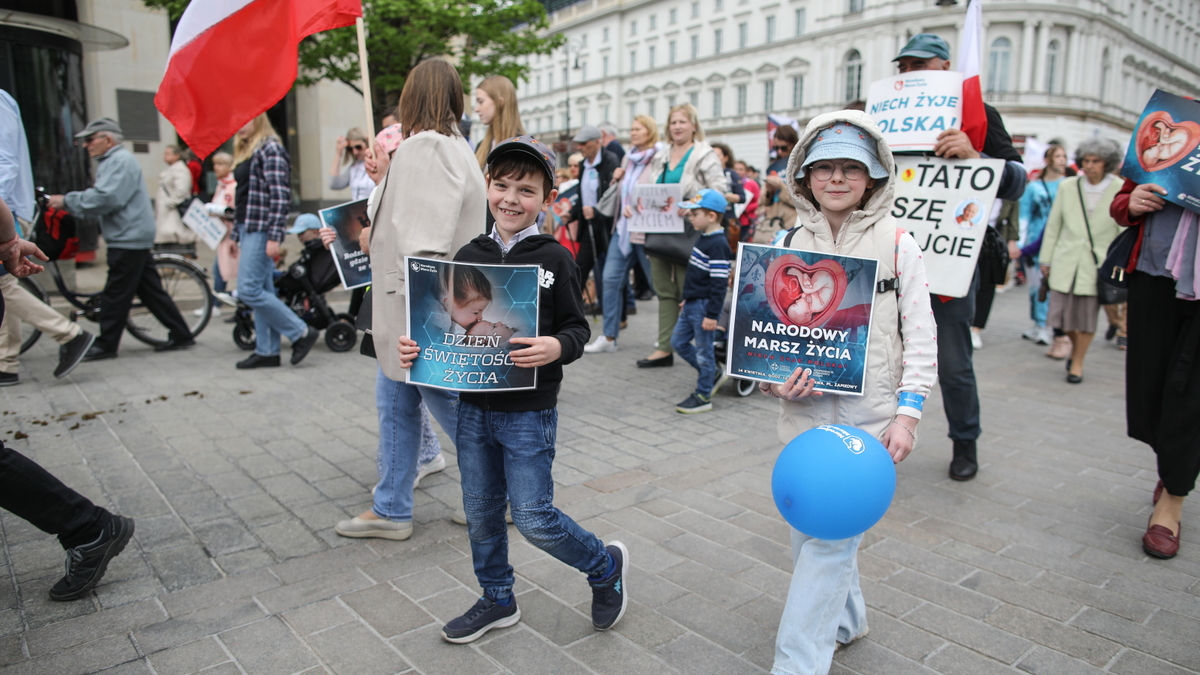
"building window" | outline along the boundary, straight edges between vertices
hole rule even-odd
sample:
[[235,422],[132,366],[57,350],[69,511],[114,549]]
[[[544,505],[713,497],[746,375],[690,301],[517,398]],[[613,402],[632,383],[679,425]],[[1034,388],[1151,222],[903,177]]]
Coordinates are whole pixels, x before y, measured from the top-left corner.
[[668,58],[669,64],[674,64],[676,60],[676,42],[672,40],[668,44]]
[[722,115],[722,90],[718,89],[712,90],[712,118],[720,118]]
[[588,126],[588,111],[586,108],[580,110],[580,126]]
[[657,14],[652,14],[649,18],[649,30],[656,30],[657,18]]
[[713,54],[720,54],[722,50],[723,29],[716,29],[714,33]]
[[698,108],[699,104],[699,91],[695,92],[690,92],[688,96],[689,96],[689,103],[694,107]]
[[803,105],[804,83],[804,78],[802,75],[792,76],[792,109],[800,109]]
[[656,113],[656,99],[647,99],[647,115],[653,118]]
[[677,8],[673,8],[669,10],[669,24],[673,25],[677,23]]
[[629,118],[631,122],[637,115],[637,102],[633,101],[628,103]]
[[744,84],[736,85],[736,107],[738,115],[745,115],[747,111],[747,91],[748,85]]
[[1051,94],[1056,93],[1058,88],[1057,76],[1060,51],[1060,42],[1056,39],[1050,41],[1047,46],[1046,61],[1046,91]]
[[654,69],[656,65],[656,46],[650,46],[648,50],[648,69]]
[[1009,91],[1009,74],[1012,44],[1008,38],[998,37],[993,41],[989,50],[986,92],[992,92],[1002,93]]
[[564,112],[562,115],[562,129],[569,131],[569,118],[568,113]]
[[567,67],[562,68],[562,80],[565,86],[569,86],[569,71]]
[[542,118],[538,117],[534,119],[535,133],[540,133],[542,125]]
[[580,45],[581,49],[587,47],[587,40],[588,34],[584,33],[580,35]]
[[602,77],[607,78],[609,74],[609,56],[602,56]]
[[724,0],[714,0],[714,10],[719,11],[723,10]]
[[745,49],[748,45],[748,40],[749,36],[748,31],[748,23],[743,22],[738,25],[738,49]]
[[535,93],[540,95],[542,88],[542,79],[541,75],[537,75],[535,79]]
[[1102,58],[1102,67],[1100,84],[1099,89],[1099,99],[1102,104],[1106,97],[1109,80],[1111,76],[1111,69],[1112,67],[1109,48],[1105,48]]
[[629,35],[632,37],[637,35],[637,20],[630,20],[630,28]]
[[602,42],[607,43],[609,40],[609,27],[604,27],[602,31]]
[[766,17],[766,42],[771,43],[775,41],[776,37],[776,17],[774,15]]
[[863,11],[865,3],[865,0],[848,0],[848,13],[859,13]]
[[861,94],[862,61],[861,54],[856,50],[852,50],[845,56],[845,102],[860,100]]
[[696,35],[692,35],[690,38],[690,58],[693,60],[697,59],[699,55],[699,37]]
[[675,107],[677,99],[677,95],[669,95],[667,98],[667,105],[669,109]]
[[767,81],[763,82],[763,108],[765,112],[772,112],[775,107],[775,83],[772,79]]
[[629,57],[629,72],[632,73],[636,72],[637,68],[637,51],[631,51]]
[[795,10],[795,36],[800,36],[804,34],[806,30],[806,8],[799,8]]
[[604,105],[601,109],[602,113],[601,118],[605,121],[610,120],[610,106]]
[[587,63],[588,62],[584,61],[580,63],[581,77],[581,81],[586,82],[588,78],[587,73]]
[[700,4],[698,0],[691,2],[691,18],[699,18],[700,12]]
[[548,71],[547,75],[548,85],[547,87],[549,91],[553,91],[554,87],[553,73]]

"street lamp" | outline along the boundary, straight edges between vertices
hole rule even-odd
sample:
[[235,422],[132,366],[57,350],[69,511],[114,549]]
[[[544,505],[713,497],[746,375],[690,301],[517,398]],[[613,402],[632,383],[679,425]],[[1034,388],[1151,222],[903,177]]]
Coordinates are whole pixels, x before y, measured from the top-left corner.
[[[561,137],[561,141],[565,142],[569,140],[571,127],[570,118],[570,99],[569,76],[570,70],[580,70],[578,59],[578,54],[581,49],[581,45],[579,41],[575,39],[571,39],[563,46],[566,53],[566,65],[563,78],[564,79],[566,112],[566,123],[564,131]],[[574,61],[573,68],[571,61],[574,54]]]

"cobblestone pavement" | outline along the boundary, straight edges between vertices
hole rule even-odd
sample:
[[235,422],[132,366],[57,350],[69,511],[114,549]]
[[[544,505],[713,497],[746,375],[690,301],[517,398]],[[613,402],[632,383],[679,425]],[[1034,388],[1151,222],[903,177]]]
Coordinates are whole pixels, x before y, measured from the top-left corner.
[[[566,371],[555,473],[558,505],[604,539],[622,539],[631,551],[630,610],[614,632],[595,633],[588,618],[589,590],[582,576],[529,546],[511,529],[522,623],[464,647],[442,642],[438,629],[477,598],[465,530],[448,519],[460,496],[452,449],[447,443],[448,470],[425,479],[416,495],[416,534],[406,542],[347,540],[333,534],[334,522],[365,510],[376,474],[372,361],[317,346],[302,366],[239,373],[229,326],[216,321],[186,353],[158,354],[126,337],[119,360],[84,364],[67,381],[53,381],[54,345],[44,338],[23,361],[20,385],[0,391],[4,438],[94,500],[137,521],[136,536],[91,597],[72,603],[52,603],[46,593],[63,568],[58,542],[7,513],[1,514],[0,673],[288,674],[292,673],[526,675],[763,673],[772,661],[774,635],[789,580],[788,531],[771,502],[768,479],[777,450],[772,401],[759,395],[739,400],[728,386],[711,413],[685,417],[672,411],[694,380],[690,367],[638,371],[632,362],[650,350],[656,306],[642,302],[617,354],[589,355]],[[1122,354],[1102,340],[1093,345],[1083,386],[1066,385],[1062,366],[1020,337],[1028,301],[1021,290],[1000,295],[978,361],[985,429],[979,478],[961,485],[946,478],[949,450],[939,396],[932,397],[916,453],[899,467],[897,498],[886,518],[865,537],[860,557],[871,635],[838,654],[833,673],[921,673],[1168,674],[1200,671],[1200,545],[1186,534],[1182,555],[1166,562],[1147,559],[1139,545],[1155,480],[1153,454],[1124,436]],[[1185,521],[1200,522],[1200,508],[1190,502]]]

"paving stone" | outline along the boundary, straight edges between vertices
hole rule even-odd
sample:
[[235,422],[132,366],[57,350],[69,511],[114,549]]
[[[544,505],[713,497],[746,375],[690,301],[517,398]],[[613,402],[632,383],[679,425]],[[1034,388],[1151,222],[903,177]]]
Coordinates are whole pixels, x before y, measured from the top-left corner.
[[636,647],[618,634],[609,632],[597,634],[570,647],[566,651],[598,674],[625,675],[667,675],[682,673],[653,655]]
[[154,667],[156,672],[163,674],[170,673],[194,673],[222,663],[231,662],[230,658],[213,637],[207,637],[196,641],[154,653],[149,656],[149,661]]
[[1139,651],[1130,650],[1123,653],[1112,666],[1110,672],[1122,675],[1183,675],[1197,672],[1189,669],[1184,669]]
[[1073,602],[1061,596],[1044,592],[1038,589],[986,572],[979,571],[965,579],[958,585],[998,599],[1010,604],[1025,608],[1057,620],[1057,622],[1065,622],[1075,615],[1082,607],[1081,603]]
[[739,653],[757,643],[761,636],[759,629],[752,621],[735,613],[726,610],[702,597],[689,594],[661,606],[658,611],[702,636],[735,653]]
[[391,675],[409,670],[409,664],[394,648],[360,623],[351,622],[309,637],[309,643],[333,671],[341,675]]
[[436,619],[423,610],[416,604],[388,585],[375,585],[356,592],[341,595],[340,599],[355,612],[370,626],[385,639],[390,638],[436,621]]
[[258,604],[252,601],[243,601],[209,607],[198,611],[173,617],[165,621],[150,625],[132,632],[140,648],[146,653],[152,653],[172,647],[184,644],[227,630],[261,620],[266,616]]
[[1007,664],[1013,663],[1033,645],[1029,642],[1009,633],[966,616],[955,613],[930,604],[925,604],[904,616],[903,621],[912,625]]
[[587,669],[563,651],[528,630],[510,629],[501,632],[497,637],[490,637],[479,649],[511,671],[525,675],[587,675]]
[[224,603],[249,597],[254,594],[280,585],[279,580],[269,572],[263,570],[229,577],[165,595],[160,600],[170,616],[179,616]]
[[1038,647],[1021,659],[1017,666],[1022,670],[1037,675],[1101,675],[1105,671],[1056,651],[1042,647]]
[[125,634],[103,638],[86,643],[79,648],[54,652],[40,657],[19,662],[0,670],[5,675],[81,675],[98,671],[137,659],[139,656],[133,644]]
[[654,650],[664,661],[683,672],[692,675],[745,675],[761,673],[761,670],[717,645],[694,634],[688,634],[660,646]]
[[[317,660],[305,645],[297,639],[280,619],[273,617],[220,633],[218,637],[245,671],[263,675],[287,675],[317,664]],[[270,645],[270,649],[263,649],[263,645]]]
[[939,672],[949,674],[970,673],[974,675],[992,675],[1009,674],[1013,672],[1011,668],[1006,665],[956,645],[950,645],[927,658],[925,665]]
[[29,655],[33,657],[68,648],[102,637],[125,634],[134,629],[161,622],[168,617],[155,600],[146,600],[139,602],[65,621],[26,632],[24,638]]

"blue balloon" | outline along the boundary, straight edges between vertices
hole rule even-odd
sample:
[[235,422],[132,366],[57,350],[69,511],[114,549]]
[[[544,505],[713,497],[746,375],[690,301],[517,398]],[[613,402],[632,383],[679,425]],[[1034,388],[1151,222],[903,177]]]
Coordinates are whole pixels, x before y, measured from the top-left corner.
[[808,430],[787,444],[776,461],[772,476],[772,492],[776,505],[784,519],[794,528],[811,537],[828,540],[848,539],[863,533],[880,520],[889,508],[895,492],[896,472],[891,456],[877,439],[860,429],[845,425],[825,425]]

